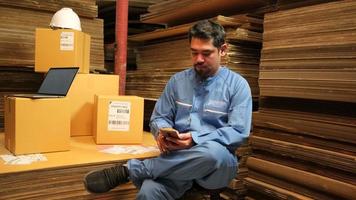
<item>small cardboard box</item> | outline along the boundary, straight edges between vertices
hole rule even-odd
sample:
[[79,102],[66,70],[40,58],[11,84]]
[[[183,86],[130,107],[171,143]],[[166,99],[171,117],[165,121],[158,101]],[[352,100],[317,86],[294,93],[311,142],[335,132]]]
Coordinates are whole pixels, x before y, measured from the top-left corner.
[[94,127],[94,131],[93,133],[95,142],[98,144],[138,144],[142,143],[143,131],[143,122],[144,100],[143,98],[135,96],[107,96],[95,95]]
[[63,151],[69,150],[70,134],[70,113],[68,107],[68,98],[62,98],[35,99],[14,97],[13,97],[5,97],[5,146],[8,150],[17,155],[20,154],[24,154],[48,152]]
[[67,29],[56,29],[56,30],[41,28],[36,28],[35,55],[35,72],[46,72],[52,67],[79,67],[79,73],[89,73],[90,61],[90,35],[87,34],[80,31]]
[[70,130],[71,136],[78,136],[93,135],[93,121],[94,99],[95,94],[100,95],[117,95],[119,92],[119,76],[117,75],[86,74],[77,74],[67,95],[69,99],[70,103],[71,117],[71,121]]

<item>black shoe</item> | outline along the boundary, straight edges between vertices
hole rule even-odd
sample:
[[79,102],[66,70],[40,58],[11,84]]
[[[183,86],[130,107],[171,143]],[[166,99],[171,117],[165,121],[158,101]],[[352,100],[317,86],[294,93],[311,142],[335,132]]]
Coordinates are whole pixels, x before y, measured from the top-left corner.
[[116,166],[100,170],[96,170],[88,173],[89,174],[86,174],[83,181],[85,186],[86,190],[92,193],[102,193],[110,191],[110,190],[119,185],[125,183],[129,182],[129,175],[128,168],[124,166],[120,165],[116,165]]

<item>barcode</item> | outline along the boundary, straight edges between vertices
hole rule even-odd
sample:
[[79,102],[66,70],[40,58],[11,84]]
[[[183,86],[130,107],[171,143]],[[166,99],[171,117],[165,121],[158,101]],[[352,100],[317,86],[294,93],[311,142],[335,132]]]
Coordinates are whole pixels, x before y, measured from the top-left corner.
[[117,109],[117,113],[129,113],[129,110],[127,109]]
[[125,121],[113,120],[109,120],[109,124],[118,125],[128,125],[129,123],[129,121]]

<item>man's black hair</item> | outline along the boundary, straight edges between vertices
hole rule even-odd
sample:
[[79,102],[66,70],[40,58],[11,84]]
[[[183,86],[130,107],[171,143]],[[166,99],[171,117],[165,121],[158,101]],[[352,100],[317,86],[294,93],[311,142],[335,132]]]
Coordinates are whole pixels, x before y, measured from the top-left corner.
[[220,48],[225,42],[225,32],[223,27],[219,24],[210,20],[203,20],[198,22],[190,28],[188,35],[189,37],[189,42],[191,42],[192,38],[207,39],[212,39],[213,41],[213,45],[218,48]]

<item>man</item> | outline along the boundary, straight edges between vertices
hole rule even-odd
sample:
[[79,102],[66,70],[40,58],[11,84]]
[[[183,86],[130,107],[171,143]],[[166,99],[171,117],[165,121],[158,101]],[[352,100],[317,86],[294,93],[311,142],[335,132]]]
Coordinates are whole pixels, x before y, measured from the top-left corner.
[[[247,82],[239,75],[220,65],[221,57],[225,55],[227,48],[224,29],[218,24],[209,20],[203,20],[194,25],[189,32],[189,37],[192,59],[194,67],[176,74],[170,79],[155,107],[150,122],[151,131],[154,135],[161,153],[158,157],[141,161],[135,159],[128,161],[127,166],[118,166],[90,173],[85,178],[84,183],[87,189],[92,192],[106,192],[120,184],[131,180],[140,190],[136,199],[178,199],[190,188],[194,182],[207,189],[214,189],[226,187],[236,174],[238,162],[234,152],[245,140],[248,136],[250,131],[252,108],[251,92]],[[162,128],[175,128],[180,133],[178,138],[163,135]]]

